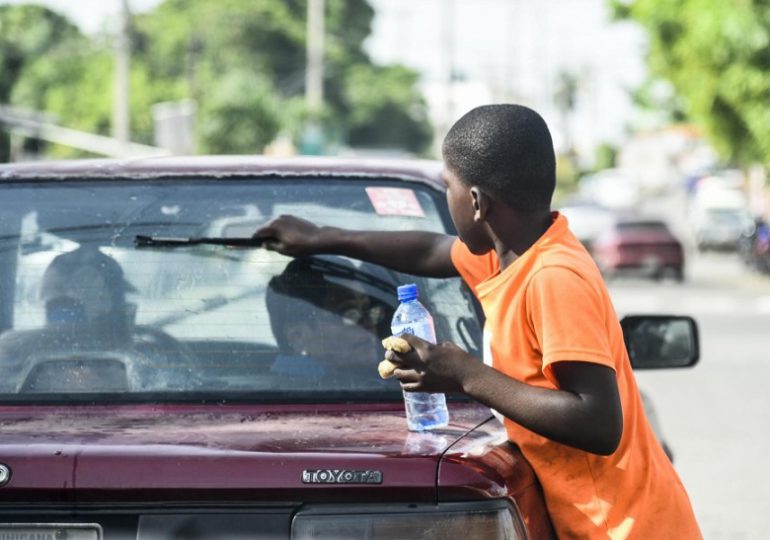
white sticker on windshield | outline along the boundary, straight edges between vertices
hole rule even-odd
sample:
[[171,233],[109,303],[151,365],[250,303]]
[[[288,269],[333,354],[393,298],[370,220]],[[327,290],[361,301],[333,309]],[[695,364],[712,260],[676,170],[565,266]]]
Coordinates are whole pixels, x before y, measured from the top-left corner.
[[375,212],[379,215],[402,216],[425,217],[424,212],[413,190],[405,188],[377,187],[367,187],[366,192],[374,208]]

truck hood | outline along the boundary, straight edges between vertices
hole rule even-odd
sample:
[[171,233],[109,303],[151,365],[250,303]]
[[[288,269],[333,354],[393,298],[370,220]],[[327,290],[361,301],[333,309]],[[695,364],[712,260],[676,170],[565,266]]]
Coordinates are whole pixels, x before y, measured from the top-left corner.
[[373,500],[402,500],[407,489],[412,500],[434,500],[439,459],[448,448],[490,417],[489,409],[472,403],[451,403],[449,427],[430,433],[408,433],[402,404],[361,405],[222,405],[10,406],[0,407],[0,461],[11,469],[11,479],[0,492],[30,501],[78,501],[175,500],[181,502],[218,500],[322,500],[327,497],[360,499],[360,487],[371,487]]

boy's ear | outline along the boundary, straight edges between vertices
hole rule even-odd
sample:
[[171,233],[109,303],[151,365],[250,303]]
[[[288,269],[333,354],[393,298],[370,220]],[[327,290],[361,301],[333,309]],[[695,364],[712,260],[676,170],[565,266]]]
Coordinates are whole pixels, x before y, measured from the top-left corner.
[[486,194],[477,187],[473,185],[470,189],[471,196],[474,213],[474,221],[482,221],[485,219],[489,206],[489,199]]

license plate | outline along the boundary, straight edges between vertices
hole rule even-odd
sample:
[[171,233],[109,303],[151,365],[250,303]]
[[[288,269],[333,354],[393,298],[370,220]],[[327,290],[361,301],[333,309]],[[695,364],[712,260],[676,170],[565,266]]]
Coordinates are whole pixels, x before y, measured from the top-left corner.
[[103,535],[101,526],[97,524],[41,523],[16,523],[12,524],[0,524],[0,540],[101,540]]

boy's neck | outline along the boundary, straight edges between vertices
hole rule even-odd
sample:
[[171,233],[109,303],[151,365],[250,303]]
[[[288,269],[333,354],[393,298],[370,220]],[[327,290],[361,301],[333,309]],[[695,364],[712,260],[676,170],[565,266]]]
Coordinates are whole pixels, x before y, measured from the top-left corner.
[[507,212],[499,217],[503,218],[490,225],[495,238],[495,248],[500,264],[501,271],[506,268],[540,239],[554,222],[550,209],[537,212],[529,213]]

